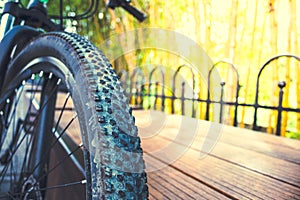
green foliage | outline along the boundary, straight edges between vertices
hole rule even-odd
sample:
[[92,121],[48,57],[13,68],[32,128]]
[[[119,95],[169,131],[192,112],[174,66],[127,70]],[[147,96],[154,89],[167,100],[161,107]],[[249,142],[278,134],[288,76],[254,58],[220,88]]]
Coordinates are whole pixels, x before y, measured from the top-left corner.
[[286,136],[287,138],[296,139],[300,140],[300,133],[294,132],[286,132]]

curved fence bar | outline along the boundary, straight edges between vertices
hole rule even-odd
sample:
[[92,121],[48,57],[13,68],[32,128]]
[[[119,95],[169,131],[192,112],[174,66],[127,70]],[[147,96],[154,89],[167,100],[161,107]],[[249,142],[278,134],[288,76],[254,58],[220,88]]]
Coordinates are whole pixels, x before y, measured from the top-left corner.
[[[148,87],[148,97],[152,96],[151,91],[151,87],[154,83],[155,85],[155,92],[154,97],[155,95],[154,109],[156,109],[157,101],[158,97],[161,97],[161,111],[164,111],[165,107],[165,74],[161,66],[156,66],[150,71]],[[160,85],[158,81],[154,82],[153,81],[153,76],[156,71],[158,71],[160,75],[161,79],[161,95],[158,95],[158,88]],[[151,107],[149,103],[149,108]]]
[[[278,55],[271,58],[260,68],[257,78],[256,83],[256,92],[255,101],[253,107],[254,107],[254,111],[253,130],[259,130],[257,123],[257,119],[258,111],[259,108],[263,108],[264,107],[259,104],[259,97],[260,81],[261,75],[262,73],[270,63],[274,61],[284,57],[289,58],[293,58],[300,62],[300,57],[294,55],[288,54],[281,54],[283,55]],[[279,98],[280,98],[279,102],[281,102],[275,109],[273,108],[268,108],[270,109],[277,110],[279,114],[280,113],[285,109],[282,106],[283,91],[281,90],[284,88],[279,85],[281,84],[277,85],[280,87],[280,93]],[[278,124],[281,124],[281,113],[280,116],[277,120],[277,126],[276,135],[280,135],[281,130],[278,128]],[[291,109],[287,108],[286,111],[288,110],[294,112],[299,112],[300,110],[300,109]]]
[[130,89],[129,98],[131,102],[134,101],[134,105],[136,105],[136,108],[141,108],[143,104],[143,93],[145,81],[145,77],[141,69],[142,68],[135,68],[133,71],[131,76],[130,77]]
[[129,73],[125,70],[120,70],[122,71],[118,72],[118,76],[121,82],[121,84],[124,90],[126,96],[129,97],[130,89],[131,91],[131,86],[128,84],[130,84],[129,80],[130,82],[129,77]]
[[[237,68],[231,63],[226,61],[220,61],[216,63],[215,63],[209,71],[208,78],[207,98],[206,113],[206,120],[209,120],[210,108],[210,104],[214,101],[211,101],[211,92],[210,94],[211,86],[211,78],[212,73],[217,67],[222,66],[224,67],[225,66],[230,68],[235,73],[236,77],[236,86],[235,84],[236,91],[235,96],[235,100],[234,116],[233,125],[236,126],[238,125],[237,117],[238,107],[239,106],[238,102],[240,87],[241,87],[240,84],[239,76]],[[226,103],[226,101],[223,101],[223,99],[219,101],[221,102],[215,102],[221,104],[220,113],[219,119],[220,118],[219,122],[221,123],[224,121],[220,119],[224,118],[220,115],[223,115],[223,108]],[[224,92],[224,90],[225,82],[222,81],[220,84],[221,86],[221,92],[225,93]],[[222,94],[222,98],[224,95],[224,94]]]
[[195,99],[195,74],[192,67],[186,65],[182,65],[178,67],[173,76],[172,87],[172,114],[176,113],[175,112],[175,107],[174,102],[177,98],[175,92],[176,94],[176,80],[179,73],[179,72],[185,68],[189,71],[192,76],[192,96],[194,97],[190,98],[186,98],[188,99],[182,98],[184,97],[184,93],[182,92],[185,92],[184,87],[185,83],[182,82],[182,87],[183,89],[181,91],[181,96],[180,98],[182,103],[180,104],[184,106],[184,101],[189,99],[192,100],[192,117],[195,117],[195,104],[194,104],[197,99]]
[[[140,109],[155,109],[174,114],[190,115],[192,117],[197,117],[210,120],[210,107],[212,104],[220,106],[220,112],[216,113],[214,109],[214,114],[219,115],[218,120],[221,124],[227,121],[224,114],[227,110],[224,109],[225,106],[229,108],[230,115],[231,125],[235,126],[239,126],[238,116],[240,108],[254,108],[250,113],[250,121],[248,116],[247,127],[257,130],[264,131],[268,128],[258,126],[258,109],[263,109],[277,111],[277,116],[276,125],[272,125],[272,130],[275,130],[276,135],[284,135],[283,133],[288,131],[282,128],[283,113],[300,113],[300,107],[287,107],[284,103],[284,96],[287,83],[283,80],[278,80],[279,93],[278,94],[278,105],[263,105],[259,103],[260,87],[261,75],[270,63],[280,58],[285,57],[291,59],[295,59],[300,65],[300,57],[288,54],[286,55],[280,55],[270,58],[260,69],[256,81],[255,99],[253,103],[240,103],[239,100],[241,84],[237,68],[231,63],[224,61],[217,62],[212,66],[207,75],[208,79],[207,86],[207,98],[200,98],[200,93],[204,89],[196,89],[197,78],[201,76],[193,71],[192,67],[185,65],[178,66],[173,74],[166,74],[163,66],[157,66],[152,68],[148,73],[144,73],[141,68],[137,68],[130,73],[123,71],[119,72],[120,79],[123,83],[126,93],[134,107]],[[233,95],[229,100],[225,98],[227,83],[223,81],[214,84],[219,84],[220,90],[220,97],[216,97],[220,100],[212,99],[210,91],[212,84],[212,73],[218,67],[224,67],[221,69],[231,70],[237,78],[233,80]],[[205,116],[201,114],[202,110],[197,113],[195,107],[201,105],[207,107],[203,109]],[[249,123],[253,118],[253,124]],[[188,71],[180,72],[184,69]],[[149,104],[142,103],[147,101]],[[181,79],[178,74],[182,75]],[[191,113],[189,109],[193,109]],[[198,88],[201,88],[199,83]],[[179,107],[176,110],[175,106]]]

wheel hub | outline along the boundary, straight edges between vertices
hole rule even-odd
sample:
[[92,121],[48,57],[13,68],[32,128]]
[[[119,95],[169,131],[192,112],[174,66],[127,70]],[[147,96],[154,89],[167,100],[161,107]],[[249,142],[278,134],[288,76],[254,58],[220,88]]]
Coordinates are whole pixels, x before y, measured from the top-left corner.
[[30,177],[27,177],[23,179],[25,180],[22,187],[22,192],[23,196],[22,199],[25,200],[42,200],[42,197],[40,189],[39,184],[33,176],[32,174]]

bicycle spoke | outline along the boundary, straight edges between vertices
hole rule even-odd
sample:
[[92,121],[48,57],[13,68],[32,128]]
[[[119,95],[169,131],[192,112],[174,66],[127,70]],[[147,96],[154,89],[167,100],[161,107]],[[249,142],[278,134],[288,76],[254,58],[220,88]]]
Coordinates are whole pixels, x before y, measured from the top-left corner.
[[[22,93],[17,97],[19,98],[13,98],[15,99],[14,106],[14,110],[13,108],[11,119],[13,116],[15,120],[16,115],[15,114],[17,108],[17,104],[19,103],[21,96],[24,90],[24,87],[21,87],[21,89],[20,93]],[[9,122],[7,126],[9,127],[10,125],[10,120],[8,120]],[[18,91],[15,91],[16,95]]]
[[[25,120],[30,117],[31,111],[30,111],[33,107],[36,94],[38,90],[38,88],[41,83],[41,78],[43,73],[39,73],[40,80],[39,78],[37,83],[34,78],[34,73],[31,77],[31,89],[29,90],[33,91],[30,95],[29,105],[28,106],[25,118]],[[6,174],[10,164],[11,174],[17,174],[12,172],[14,170],[13,167],[13,162],[11,162],[13,157],[19,148],[22,144],[27,135],[24,132],[24,136],[20,139],[22,140],[16,139],[20,142],[16,144],[11,144],[15,147],[9,148],[11,149],[10,156],[6,161],[7,163],[11,163],[6,165],[0,174],[2,178],[0,182],[3,182],[4,176],[5,178],[4,174]],[[13,138],[16,138],[18,134],[19,136],[23,130],[25,131],[24,127],[24,123],[23,123],[18,131],[16,131],[15,124],[16,113],[17,105],[20,99],[20,94],[18,98],[18,100],[13,104],[15,104],[13,110],[6,126],[9,127],[13,124],[12,126],[13,132]],[[31,137],[31,138],[28,144],[27,143],[24,159],[24,161],[28,160],[29,143],[31,143],[33,139],[33,137]],[[38,118],[38,114],[34,120],[33,125],[35,127],[36,122]],[[21,95],[23,92],[23,87],[22,90]],[[23,166],[24,166],[25,163],[23,163]],[[22,171],[24,168],[24,167],[23,168],[22,166]]]
[[82,185],[86,184],[86,180],[85,179],[80,181],[69,183],[63,184],[55,186],[51,186],[46,188],[41,188],[37,191],[43,191],[53,189],[59,189],[72,186],[77,185]]
[[[18,98],[18,99],[15,103],[12,113],[9,119],[7,125],[4,121],[4,126],[6,127],[10,127],[10,126],[12,122],[14,118],[15,120],[16,114],[17,104],[19,101],[21,97],[21,94],[23,94],[23,90],[25,86],[23,85],[25,84],[23,80],[22,85],[23,86],[21,92],[21,93]],[[28,117],[28,113],[29,114],[32,107],[32,103],[36,93],[34,92],[35,93],[31,93],[30,99],[30,103],[27,110],[26,114],[25,119]],[[32,75],[31,78],[32,82],[31,85],[31,89],[35,91],[37,91],[38,86],[40,83],[41,79],[39,79],[39,81],[37,85],[35,90],[33,89],[35,84],[34,83],[34,75]],[[20,133],[19,131],[13,131],[13,138],[16,138]],[[15,127],[15,123],[13,123],[13,130],[15,130],[14,125]],[[5,141],[1,141],[1,146],[4,142]],[[8,129],[9,128],[7,128],[5,132],[6,135],[6,133]],[[7,136],[3,137],[4,138]]]
[[[51,146],[51,148],[54,147],[54,146],[59,140],[63,135],[64,134],[66,133],[67,129],[71,126],[75,119],[77,119],[77,115],[76,113],[68,123],[66,126],[61,132],[58,136],[55,141]],[[54,133],[57,131],[55,130],[52,132]]]
[[[49,190],[58,189],[64,188],[77,185],[84,185],[86,184],[86,180],[84,178],[84,180],[68,183],[58,185],[54,186],[50,186],[48,187],[36,189],[33,191],[45,191]],[[16,195],[21,196],[25,194],[23,193],[16,193],[13,195]],[[36,187],[34,186],[36,185],[32,186],[32,188]]]
[[67,98],[66,98],[61,111],[60,113],[57,121],[53,132],[56,132],[58,128],[60,122],[65,109],[67,104],[70,97],[70,93],[68,93],[67,96]]
[[[72,124],[75,118],[77,118],[77,115],[75,115],[67,125],[65,128],[56,139],[51,146],[48,151],[49,151],[54,147],[62,136],[66,131],[68,127]],[[46,159],[48,158],[45,158],[39,162],[33,169],[31,173],[33,173],[35,169],[39,167],[41,165],[46,163],[44,162],[48,162],[47,161]],[[46,152],[48,153],[50,152]]]
[[[11,154],[10,158],[6,161],[9,163],[11,163],[13,157],[17,151],[24,140],[26,136],[27,135],[24,135],[20,142],[14,149]],[[5,167],[5,170],[2,170],[1,174],[0,175],[2,178],[0,182],[2,183],[3,182],[4,174],[6,174],[6,173],[8,166],[7,164]]]
[[[2,110],[0,111],[1,123],[4,127],[5,121],[4,114]],[[2,134],[1,132],[1,136],[2,138]],[[2,142],[2,141],[1,140],[1,142]]]
[[[36,115],[34,120],[33,123],[33,128],[34,126],[33,133],[37,132],[36,131],[37,125],[39,117],[41,113],[46,106],[49,101],[50,98],[51,99],[52,98],[56,91],[60,82],[60,78],[57,82],[56,86],[52,89],[52,91],[49,96],[49,99],[41,106],[37,106],[40,108],[35,108],[33,109],[38,109],[39,111],[37,115]],[[44,162],[39,161],[39,164],[34,167],[33,170],[30,171],[29,175],[33,174],[36,169],[41,165],[46,163],[48,161]],[[31,103],[34,107],[34,99],[32,99]],[[49,74],[49,78],[50,80],[52,78],[52,75],[50,75]],[[23,181],[26,182],[29,176],[27,176],[27,178]],[[51,77],[50,79],[50,77],[51,76]]]
[[[5,137],[6,139],[7,132],[4,130],[2,130],[1,135],[1,136],[0,140],[1,138],[0,142],[1,140],[0,148],[0,152],[2,150],[2,146],[4,142]],[[5,120],[3,111],[0,111],[0,119],[1,117],[0,121],[1,119],[2,129],[4,129],[5,125]]]
[[[1,146],[5,143],[5,148],[8,147],[9,155],[6,159],[6,163],[1,170],[0,174],[1,178],[0,182],[1,184],[9,180],[9,185],[20,185],[15,189],[20,190],[22,189],[21,185],[27,182],[37,168],[44,165],[48,162],[48,158],[43,158],[32,168],[28,172],[28,165],[30,161],[30,154],[32,147],[34,138],[34,134],[37,130],[37,126],[41,114],[48,103],[57,93],[59,84],[61,83],[61,79],[54,79],[50,73],[46,78],[42,71],[38,74],[32,74],[28,81],[23,80],[20,86],[14,90],[14,92],[7,101],[5,105],[5,112],[0,111],[0,122],[3,127],[1,138]],[[68,134],[69,129],[78,117],[76,111],[71,118],[66,121],[65,115],[66,111],[71,111],[67,107],[69,103],[71,95],[67,93],[60,105],[62,105],[56,115],[56,119],[52,127],[52,131],[55,136],[55,140],[51,144],[47,154],[60,141],[64,134]],[[74,154],[83,148],[82,144],[70,151],[57,163],[40,176],[35,178],[38,183],[66,162],[73,159]],[[48,77],[48,80],[52,79],[57,81],[55,86],[48,89],[48,99],[41,103],[40,89],[42,84]],[[35,191],[42,191],[50,189],[55,189],[68,187],[80,184],[85,184],[85,180],[61,184],[62,183],[48,187],[39,188]],[[14,195],[8,194],[12,200],[13,199],[22,197],[27,194],[17,193],[12,191]],[[14,157],[19,155],[18,151],[21,152],[19,159],[14,160]],[[13,134],[6,138],[6,133]],[[63,121],[64,127],[62,130],[61,124]],[[23,102],[25,102],[25,107],[23,108]],[[4,180],[5,176],[9,179]],[[33,185],[34,188],[37,185]],[[27,188],[25,192],[28,192]]]
[[22,163],[23,163],[21,170],[21,173],[26,174],[27,168],[26,170],[27,164],[27,163],[29,160],[29,154],[31,146],[30,144],[31,144],[33,140],[33,136],[32,138],[31,136],[29,140],[27,136],[26,146],[25,155]]
[[[39,182],[40,181],[44,178],[46,177],[58,167],[68,160],[68,158],[83,147],[83,144],[80,145],[76,147],[78,148],[75,149],[67,155],[61,160],[53,167],[40,177],[35,181],[37,181],[36,184],[32,185],[32,188],[36,187]],[[57,185],[44,188],[40,188],[35,190],[36,191],[42,191],[52,189],[56,189],[63,188],[75,185],[84,184],[86,183],[86,180],[83,180],[79,181],[70,183]],[[23,193],[19,193],[18,195],[23,195]],[[26,177],[29,178],[30,176]]]
[[[34,83],[35,79],[34,81],[34,75],[32,75],[31,79],[32,81],[31,86],[31,90],[36,92],[31,93],[29,102],[30,102],[29,106],[26,113],[29,113],[32,107],[32,105],[34,98],[36,94],[37,89],[38,90],[37,88],[39,87],[41,80],[40,78],[37,84]],[[5,126],[9,127],[11,123],[11,120],[8,120],[8,124]],[[13,110],[15,111],[11,114],[15,115],[15,112],[17,111]],[[34,90],[34,86],[36,85],[36,87]],[[16,109],[17,107],[14,108]]]
[[[57,143],[64,133],[66,133],[67,130],[73,122],[77,117],[77,115],[74,115],[72,119],[71,119],[63,130],[56,139],[54,143],[51,145],[51,149]],[[72,155],[82,147],[83,146],[80,146],[77,148],[69,154],[60,162],[52,169],[47,172],[44,176],[39,179],[40,181],[43,177],[48,176],[48,174],[64,162]],[[58,128],[59,123],[61,119],[67,104],[68,100],[70,96],[68,93],[67,99],[66,97],[61,113],[60,111],[60,114],[58,120],[56,123],[54,130],[57,130]],[[33,169],[30,174],[32,174],[36,168],[40,167],[39,166],[44,164],[44,163],[48,161],[44,159],[45,160],[41,160]],[[43,109],[47,103],[47,102],[42,106],[43,107],[39,109],[40,111],[43,110]],[[36,122],[36,119],[38,119],[38,115],[35,120],[35,124]],[[56,91],[56,88],[52,90],[55,91]],[[36,127],[35,125],[33,126]],[[58,82],[59,84],[59,81]],[[50,152],[50,149],[49,150]]]
[[[18,101],[20,97],[17,99],[18,98],[14,98],[14,107],[13,111],[12,124],[13,124],[12,129],[15,130],[16,130],[16,115],[14,114],[16,111],[17,101]],[[17,180],[17,169],[14,170],[13,162],[11,162],[11,174],[14,175],[13,179],[16,180]],[[16,138],[16,140],[18,140],[18,136],[17,139],[15,135],[14,138]],[[15,95],[17,95],[16,90],[15,91]],[[18,133],[17,135],[19,135]]]
[[[13,157],[23,142],[26,136],[26,134],[25,133],[23,137],[20,141],[20,143],[15,145],[13,143],[12,145],[16,147],[12,148],[14,147],[8,147],[12,149],[11,158],[7,160],[10,163]],[[27,118],[30,113],[30,111],[32,107],[33,101],[36,94],[36,92],[32,92],[30,96],[30,101],[26,114],[25,119]],[[31,83],[31,90],[33,91],[37,91],[38,86],[40,83],[41,79],[39,79],[38,84],[35,84],[34,81],[34,75],[32,75],[31,78],[32,82]],[[15,115],[16,113],[17,105],[15,104],[13,111],[8,124],[5,126],[10,127],[12,120],[15,119],[16,115]],[[20,134],[23,129],[23,127],[20,128],[19,131],[15,131],[15,127],[14,129],[15,124],[13,122],[13,138],[16,138],[17,135],[21,135]],[[4,172],[5,174],[7,169],[6,169],[2,171],[1,176],[5,175],[2,173]],[[22,87],[21,95],[22,93],[23,95],[23,88],[25,87]],[[20,96],[19,94],[18,101],[19,102],[21,94]],[[36,85],[36,87],[34,90],[34,85]],[[24,85],[24,82],[21,84]],[[23,126],[24,124],[20,125]],[[3,140],[2,144],[4,142]],[[2,179],[1,181],[3,181]]]
[[78,148],[75,149],[67,155],[59,162],[51,169],[47,171],[47,173],[43,175],[43,176],[38,179],[38,181],[42,180],[43,178],[47,176],[53,171],[67,160],[72,155],[83,147],[83,144],[80,145],[76,147]]

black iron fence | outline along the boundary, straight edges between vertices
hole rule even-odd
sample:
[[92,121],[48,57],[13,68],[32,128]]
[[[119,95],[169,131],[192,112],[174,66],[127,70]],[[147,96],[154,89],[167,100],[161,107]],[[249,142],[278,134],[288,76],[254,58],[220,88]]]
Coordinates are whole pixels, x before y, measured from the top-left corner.
[[[278,88],[277,105],[266,105],[260,102],[262,81],[261,76],[263,71],[273,62],[281,58],[285,58],[294,60],[297,69],[294,73],[300,73],[300,57],[293,55],[278,55],[268,60],[261,68],[256,79],[256,85],[254,103],[249,103],[241,102],[241,98],[240,91],[241,87],[239,74],[237,69],[233,64],[223,61],[216,63],[210,68],[209,72],[203,80],[203,73],[201,77],[193,67],[185,65],[180,66],[174,71],[168,70],[168,75],[166,68],[159,66],[154,66],[148,70],[139,68],[135,68],[132,72],[122,71],[119,74],[124,89],[127,96],[128,96],[133,107],[137,109],[153,109],[176,114],[189,115],[193,117],[201,118],[207,120],[217,120],[221,123],[226,123],[234,126],[238,126],[242,123],[238,121],[240,109],[250,108],[254,109],[252,118],[253,120],[252,124],[247,125],[254,130],[262,130],[266,128],[258,125],[258,118],[259,112],[263,112],[263,109],[267,110],[271,110],[277,113],[276,122],[273,132],[277,135],[282,135],[287,130],[282,130],[282,117],[284,112],[289,113],[298,113],[297,119],[300,119],[299,99],[296,107],[293,108],[284,106],[284,90],[289,80],[278,80]],[[230,92],[226,87],[226,83],[219,74],[217,78],[213,74],[220,66],[231,72],[228,82],[230,82],[231,87]],[[295,89],[300,93],[300,85],[296,85]],[[216,92],[216,84],[220,90]],[[230,119],[226,121],[226,116],[230,116]],[[296,92],[289,95],[296,95]],[[225,96],[230,93],[229,97]],[[300,98],[299,96],[294,98]]]

